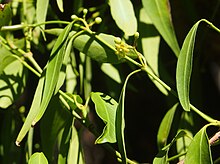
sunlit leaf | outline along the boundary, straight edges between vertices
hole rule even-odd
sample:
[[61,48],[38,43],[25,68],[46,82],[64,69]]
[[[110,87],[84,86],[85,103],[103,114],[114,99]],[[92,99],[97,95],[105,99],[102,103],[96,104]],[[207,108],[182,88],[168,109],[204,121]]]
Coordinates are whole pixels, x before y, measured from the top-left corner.
[[[37,23],[41,23],[46,21],[47,12],[49,3],[49,0],[37,0],[36,5],[36,15]],[[41,28],[44,29],[45,27],[45,25],[42,25]]]
[[[151,72],[155,74],[159,77],[160,77],[159,72],[159,54],[160,38],[159,34],[153,25],[152,22],[147,14],[144,9],[143,7],[140,11],[140,20],[139,31],[143,36],[142,38],[141,36],[141,41],[142,45],[143,53],[145,57],[147,62],[151,68],[152,69]],[[150,76],[149,76],[152,81],[163,94],[168,95],[168,91],[158,82],[153,78]]]
[[59,78],[56,86],[55,93],[56,94],[64,83],[66,76],[67,63],[68,63],[70,56],[71,50],[72,52],[72,44],[74,37],[72,37],[69,41],[66,47],[66,49],[64,53],[64,57],[62,63],[61,70],[59,74]]
[[118,69],[116,69],[113,65],[106,63],[105,63],[101,65],[101,70],[112,79],[118,83],[119,83],[120,85],[121,81],[120,75]]
[[[119,60],[118,56],[116,55],[114,50],[110,48],[106,45],[96,39],[94,35],[83,34],[79,36],[74,40],[73,46],[81,52],[82,52],[92,58],[92,59],[97,61],[101,63],[110,63],[114,64],[119,63],[124,61],[123,59]],[[114,48],[115,46],[115,41],[114,43],[115,38],[114,36],[102,33],[98,35],[97,36],[112,47]],[[138,56],[132,51],[128,54],[127,55],[133,58],[135,58]]]
[[78,133],[75,127],[73,125],[75,124],[72,124],[72,128],[71,126],[72,132],[70,142],[68,153],[67,162],[67,164],[84,164],[85,162],[83,158],[82,152],[80,144],[80,140],[78,134]]
[[39,81],[35,93],[30,110],[21,129],[17,137],[16,141],[16,145],[19,146],[20,144],[20,143],[27,133],[28,131],[31,127],[32,122],[37,115],[38,114],[41,101],[42,97],[43,87],[45,79],[45,78],[46,77],[42,76]]
[[53,48],[51,53],[49,62],[46,68],[45,82],[44,87],[42,100],[39,111],[38,115],[37,115],[32,124],[33,125],[34,125],[39,121],[46,109],[50,100],[54,93],[56,88],[57,83],[59,78],[59,74],[62,64],[66,50],[68,36],[73,24],[71,23],[68,25],[67,25],[61,34],[58,38]]
[[21,61],[16,60],[12,62],[4,69],[4,70],[0,76],[0,108],[4,108],[5,109],[7,108],[15,102],[15,100],[17,100],[23,92],[26,84],[26,79],[27,71],[20,62]]
[[9,4],[0,4],[0,21],[1,19],[0,24],[0,30],[2,26],[6,26],[10,24],[9,23],[11,20],[12,16],[12,12]]
[[16,145],[19,145],[22,140],[32,125],[34,125],[42,116],[45,111],[54,92],[58,79],[59,72],[62,64],[62,60],[64,55],[64,48],[63,43],[65,42],[70,30],[71,30],[72,24],[69,24],[64,30],[58,38],[56,44],[55,44],[51,54],[51,59],[47,67],[45,76],[45,69],[42,74],[37,87],[31,107],[23,126],[19,133],[17,138],[16,141]]
[[64,12],[63,5],[63,0],[56,0],[57,2],[58,7],[61,12]]
[[207,135],[206,130],[207,126],[205,126],[195,135],[193,140],[189,146],[188,151],[186,155],[186,157],[184,161],[185,164],[189,164],[196,163],[200,164],[204,163],[211,164],[213,163],[211,153],[208,136]]
[[191,29],[187,35],[185,39],[178,58],[176,73],[176,82],[178,95],[180,102],[182,106],[185,111],[190,111],[190,102],[189,97],[190,85],[190,81],[192,69],[193,59],[193,53],[195,41],[196,34],[198,26],[201,21],[198,21]]
[[111,13],[112,16],[118,26],[125,34],[129,36],[134,35],[134,34],[137,30],[137,22],[134,11],[133,6],[130,0],[119,0],[121,1],[115,0],[109,0],[109,2]]
[[48,162],[45,156],[41,151],[40,153],[38,152],[36,153],[34,153],[30,158],[28,162],[28,164],[48,164]]
[[100,144],[103,143],[109,142],[110,143],[115,143],[116,141],[115,129],[115,125],[116,109],[118,104],[114,99],[109,96],[99,92],[92,92],[91,97],[92,100],[95,104],[95,109],[99,117],[103,120],[106,125],[104,128],[103,133],[97,138],[96,143]]
[[177,57],[179,54],[180,50],[173,27],[172,20],[170,12],[170,8],[169,1],[167,0],[142,0],[143,5],[145,10],[153,23],[159,32],[167,43],[171,48]]
[[167,141],[170,131],[173,121],[174,116],[177,108],[178,106],[178,104],[175,104],[166,114],[163,119],[161,123],[158,131],[157,138],[158,147],[160,148],[164,147],[167,143]]

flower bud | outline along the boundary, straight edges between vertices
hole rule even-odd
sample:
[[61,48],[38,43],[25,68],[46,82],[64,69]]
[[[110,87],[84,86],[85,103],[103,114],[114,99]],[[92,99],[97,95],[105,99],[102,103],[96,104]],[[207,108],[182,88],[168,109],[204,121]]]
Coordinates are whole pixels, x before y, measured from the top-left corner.
[[117,44],[121,44],[122,41],[121,38],[117,37],[115,37],[114,42]]
[[95,23],[98,24],[100,24],[102,22],[102,18],[100,17],[96,17],[95,19]]

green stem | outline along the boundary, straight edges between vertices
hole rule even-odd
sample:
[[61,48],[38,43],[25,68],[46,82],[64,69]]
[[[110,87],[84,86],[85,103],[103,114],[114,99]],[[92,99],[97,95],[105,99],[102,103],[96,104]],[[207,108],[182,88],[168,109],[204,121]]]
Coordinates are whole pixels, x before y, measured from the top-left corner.
[[185,153],[187,152],[183,152],[183,153],[175,155],[176,156],[170,157],[168,160],[167,158],[167,162],[169,162],[178,158],[187,154]]

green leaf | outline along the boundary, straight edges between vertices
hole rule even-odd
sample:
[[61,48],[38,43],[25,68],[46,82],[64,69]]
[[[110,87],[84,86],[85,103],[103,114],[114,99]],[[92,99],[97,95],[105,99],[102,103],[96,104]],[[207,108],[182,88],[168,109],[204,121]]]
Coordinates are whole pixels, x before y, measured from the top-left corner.
[[109,0],[109,2],[111,13],[112,16],[118,26],[125,34],[129,36],[134,35],[134,34],[137,30],[137,22],[134,11],[133,6],[130,0],[119,0],[121,1],[115,0]]
[[[92,58],[92,59],[101,63],[110,63],[115,64],[120,63],[124,61],[123,59],[119,60],[117,55],[116,55],[114,50],[115,44],[114,39],[115,41],[115,37],[111,35],[100,33],[102,34],[96,35],[92,35],[84,34],[77,36],[73,43],[74,48],[78,49],[81,52],[87,55]],[[131,58],[135,58],[138,56],[134,53],[132,52],[128,54]],[[96,37],[100,38],[102,40],[114,49],[109,48],[106,44],[105,44],[99,41]]]
[[204,163],[211,164],[213,163],[211,153],[208,136],[207,137],[206,129],[208,126],[206,125],[195,135],[193,140],[189,146],[188,151],[186,155],[186,157],[184,161],[185,164],[191,164],[193,163],[200,164]]
[[10,20],[11,22],[12,16],[12,12],[9,4],[0,4],[0,21],[1,19],[0,24],[0,30],[2,26],[6,26],[9,25]]
[[66,164],[67,162],[68,153],[70,142],[71,137],[71,133],[72,129],[71,129],[73,121],[73,118],[72,118],[68,120],[67,120],[63,131],[60,145],[58,159],[58,164]]
[[112,65],[108,63],[105,63],[101,65],[101,70],[112,79],[118,83],[121,84],[121,80],[120,75],[118,69],[117,69]]
[[64,12],[63,5],[63,0],[56,0],[57,2],[58,7],[61,12]]
[[19,146],[20,144],[20,143],[27,133],[31,127],[32,122],[37,115],[38,114],[41,101],[42,97],[43,87],[45,79],[45,78],[46,77],[42,76],[39,81],[35,93],[30,110],[21,129],[17,137],[16,141],[16,145]]
[[56,86],[55,93],[56,94],[62,86],[64,83],[66,76],[66,72],[67,64],[70,58],[70,56],[69,58],[72,48],[72,44],[74,37],[72,37],[69,41],[66,47],[66,49],[64,53],[65,54],[63,60],[60,73],[59,74],[59,78]]
[[91,98],[95,105],[95,109],[99,117],[103,120],[106,125],[103,130],[103,133],[99,136],[95,142],[99,144],[108,142],[110,143],[114,143],[116,142],[115,125],[116,109],[118,104],[114,99],[109,96],[99,92],[92,92],[91,94]]
[[[145,56],[147,62],[151,69],[149,70],[150,72],[155,74],[159,77],[160,77],[159,72],[159,54],[160,38],[159,34],[153,25],[148,15],[145,11],[143,7],[140,11],[140,19],[139,32],[144,36],[140,38],[141,40],[142,47],[144,56]],[[168,92],[160,83],[150,76],[149,77],[155,85],[164,95],[168,95]]]
[[40,153],[38,152],[36,153],[34,153],[30,158],[28,162],[28,164],[48,164],[48,162],[45,156],[41,151]]
[[68,120],[70,119],[71,113],[63,108],[62,109],[62,104],[60,103],[59,98],[58,96],[54,96],[51,101],[40,123],[40,126],[42,149],[48,160],[48,161],[52,162],[53,161],[54,147],[57,140],[58,135]]
[[[16,145],[19,145],[22,140],[32,125],[36,124],[37,121],[41,118],[45,111],[54,92],[55,88],[57,84],[59,72],[62,64],[62,60],[64,55],[64,49],[63,42],[65,42],[70,30],[71,30],[72,24],[71,22],[64,30],[58,38],[53,48],[51,55],[51,60],[50,60],[46,70],[43,72],[39,81],[38,84],[31,107],[23,126],[19,133],[17,138],[16,141]],[[45,76],[45,71],[46,71],[46,75]]]
[[35,125],[40,119],[43,115],[47,107],[49,102],[55,91],[55,89],[59,89],[60,88],[56,88],[59,77],[59,73],[61,69],[62,63],[64,57],[67,44],[67,41],[69,33],[72,27],[73,23],[69,23],[71,24],[67,25],[61,34],[58,38],[53,48],[51,53],[49,62],[46,68],[45,82],[44,87],[42,100],[39,111],[38,115],[37,115],[32,124],[33,125]]
[[125,96],[125,92],[128,81],[131,76],[136,73],[140,71],[141,70],[136,70],[132,72],[131,72],[127,77],[124,83],[119,100],[119,101],[116,112],[116,124],[115,122],[116,128],[116,137],[118,145],[118,148],[121,155],[122,163],[125,164],[127,163],[126,160],[127,159],[125,143],[124,133],[125,125],[124,114]]
[[81,148],[80,141],[77,130],[76,129],[73,125],[75,124],[72,124],[72,128],[71,126],[72,132],[70,142],[68,153],[67,164],[84,164],[85,162],[83,158],[83,153]]
[[[37,0],[36,5],[36,15],[37,23],[42,23],[46,21],[47,12],[49,3],[49,0]],[[42,25],[41,28],[44,29],[45,27],[45,25]]]
[[168,153],[172,145],[180,138],[186,134],[186,131],[182,130],[181,131],[180,130],[172,140],[170,144],[166,145],[166,146],[159,150],[159,152],[156,156],[153,161],[153,164],[166,164],[168,163],[167,158],[168,160]]
[[176,110],[178,106],[178,103],[174,105],[166,114],[161,122],[160,126],[158,131],[157,138],[158,147],[161,148],[165,146],[166,146],[168,137],[169,135],[173,120]]
[[193,54],[195,39],[196,34],[198,26],[201,21],[200,19],[194,26],[193,26],[187,35],[185,39],[178,59],[176,71],[176,82],[178,95],[180,102],[182,106],[185,111],[190,111],[190,102],[189,98],[190,84],[190,80],[192,69],[193,58]]
[[142,0],[143,5],[145,10],[153,23],[159,32],[170,47],[173,51],[176,56],[178,56],[180,51],[180,50],[176,37],[173,26],[172,21],[169,2],[168,0]]
[[[193,134],[192,129],[194,124],[193,123],[193,117],[192,113],[183,111],[181,116],[179,124],[178,131],[180,131],[184,129],[184,130],[186,133],[186,134],[177,140],[176,145],[176,150],[178,154],[181,154],[187,152],[189,146],[193,138]],[[185,154],[184,156],[179,157],[179,160],[183,160],[185,158]]]
[[[7,108],[15,102],[20,96],[23,93],[26,82],[27,69],[21,64],[19,60],[18,60],[14,57],[15,55],[10,51],[3,47],[0,47],[0,96],[0,108],[6,109]],[[14,44],[19,47],[22,48],[24,47],[24,41],[25,40],[22,39],[14,41]],[[20,54],[15,54],[20,57]]]

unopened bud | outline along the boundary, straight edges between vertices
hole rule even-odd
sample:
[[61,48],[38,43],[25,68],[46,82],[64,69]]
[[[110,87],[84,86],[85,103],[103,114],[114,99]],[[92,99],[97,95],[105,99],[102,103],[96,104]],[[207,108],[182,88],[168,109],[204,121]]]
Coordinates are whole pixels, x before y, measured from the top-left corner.
[[114,42],[117,44],[121,44],[122,41],[121,38],[117,37],[115,37]]
[[79,18],[75,15],[72,15],[71,18],[73,20]]
[[98,24],[100,24],[102,22],[102,18],[100,17],[96,17],[95,19],[95,23]]
[[88,13],[88,9],[83,9],[83,15],[86,15]]
[[140,38],[139,37],[139,32],[135,32],[134,37],[136,39]]

